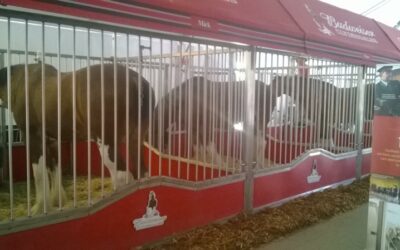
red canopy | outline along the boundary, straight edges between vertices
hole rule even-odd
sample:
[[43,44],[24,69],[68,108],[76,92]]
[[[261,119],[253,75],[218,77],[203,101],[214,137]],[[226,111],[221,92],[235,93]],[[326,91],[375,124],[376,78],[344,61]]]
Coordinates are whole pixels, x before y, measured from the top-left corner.
[[[396,48],[383,29],[373,20],[337,7],[322,2],[311,0],[281,0],[282,3],[305,33],[306,50],[310,53],[325,56],[339,58],[346,57],[350,60],[359,61],[365,60],[375,62],[380,62],[388,60],[399,60],[400,56],[400,50]],[[389,31],[394,29],[387,27]]]
[[374,21],[370,19],[316,0],[204,0],[200,1],[178,0],[137,0],[101,1],[92,0],[70,1],[62,1],[2,0],[6,5],[15,6],[88,19],[138,28],[204,37],[303,53],[350,63],[373,65],[377,63],[388,63],[400,61],[399,31]]
[[377,22],[377,23],[380,27],[387,35],[389,38],[399,51],[400,51],[400,30],[395,29],[388,26],[384,24]]

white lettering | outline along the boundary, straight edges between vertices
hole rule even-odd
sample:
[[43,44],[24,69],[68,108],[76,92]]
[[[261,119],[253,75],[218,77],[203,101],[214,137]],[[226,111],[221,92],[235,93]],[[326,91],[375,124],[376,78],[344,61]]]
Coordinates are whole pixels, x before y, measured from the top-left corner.
[[236,0],[222,0],[225,2],[233,4],[238,4],[238,1]]
[[[337,31],[340,30],[355,33],[372,38],[371,42],[377,41],[374,39],[375,35],[374,32],[370,30],[364,29],[361,25],[355,26],[349,24],[348,21],[337,21],[336,18],[325,13],[321,12],[320,17],[325,20],[329,26],[335,28]],[[368,37],[367,39],[361,39],[364,40],[369,41]],[[358,37],[352,37],[355,38],[360,38]],[[348,36],[351,37],[353,36]]]
[[209,21],[203,20],[198,20],[198,25],[203,28],[211,29],[211,23]]

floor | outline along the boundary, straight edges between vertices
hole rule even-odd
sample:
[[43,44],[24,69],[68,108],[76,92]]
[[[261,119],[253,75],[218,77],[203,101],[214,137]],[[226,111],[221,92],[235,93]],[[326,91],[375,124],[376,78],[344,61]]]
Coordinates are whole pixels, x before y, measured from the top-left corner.
[[353,210],[317,224],[294,233],[284,238],[279,239],[273,242],[257,248],[259,250],[292,250],[290,249],[303,250],[361,250],[366,249],[367,223],[368,213],[368,203],[366,203],[361,206]]

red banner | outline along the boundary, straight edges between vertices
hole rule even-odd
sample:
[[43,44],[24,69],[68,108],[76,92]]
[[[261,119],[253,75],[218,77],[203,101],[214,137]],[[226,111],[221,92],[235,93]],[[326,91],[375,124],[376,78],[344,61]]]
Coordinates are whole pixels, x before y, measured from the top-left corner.
[[371,173],[376,173],[384,175],[393,176],[400,176],[400,118],[395,116],[375,116],[373,124],[372,163],[371,169]]

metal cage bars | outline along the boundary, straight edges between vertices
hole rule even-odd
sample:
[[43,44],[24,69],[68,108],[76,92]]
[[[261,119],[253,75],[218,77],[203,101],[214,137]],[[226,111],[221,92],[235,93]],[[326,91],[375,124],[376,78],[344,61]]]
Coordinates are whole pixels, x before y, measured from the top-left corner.
[[[126,83],[129,82],[128,68],[135,69],[138,73],[140,92],[142,75],[149,80],[157,94],[156,101],[162,109],[169,105],[167,117],[159,113],[159,124],[154,124],[153,110],[149,108],[150,118],[150,132],[157,126],[160,132],[169,129],[167,139],[160,133],[153,141],[153,133],[148,134],[149,149],[158,148],[161,156],[158,160],[158,174],[153,172],[151,154],[148,159],[150,177],[164,175],[194,181],[217,178],[222,176],[241,172],[240,165],[243,161],[242,151],[244,140],[242,133],[231,125],[242,122],[246,118],[248,104],[243,98],[246,92],[245,79],[249,80],[245,53],[249,53],[246,48],[228,45],[159,38],[129,33],[119,33],[103,29],[94,29],[41,22],[40,51],[31,51],[28,45],[31,20],[23,20],[21,25],[25,26],[24,50],[13,49],[11,39],[13,18],[4,19],[7,26],[7,48],[1,52],[6,55],[8,78],[7,97],[12,95],[10,86],[12,80],[10,69],[13,62],[25,64],[25,80],[26,124],[25,132],[26,146],[27,216],[31,216],[30,161],[29,100],[29,77],[27,64],[35,60],[41,64],[42,102],[42,124],[46,124],[45,64],[49,62],[58,69],[57,78],[57,161],[58,170],[61,174],[62,153],[61,148],[61,102],[63,96],[60,85],[63,72],[72,71],[72,92],[76,93],[76,71],[81,68],[100,63],[101,67],[101,141],[102,155],[105,154],[103,141],[105,135],[104,120],[108,114],[104,114],[104,85],[107,84],[104,79],[104,64],[114,64],[114,122],[117,122],[116,97],[117,90],[115,65],[122,62],[126,68]],[[296,65],[291,61],[297,56],[257,50],[255,54],[254,77],[266,86],[263,91],[255,93],[262,101],[254,104],[256,110],[280,111],[276,117],[278,126],[270,126],[271,120],[263,116],[257,116],[254,126],[261,140],[257,140],[256,151],[263,155],[256,166],[261,169],[289,162],[308,150],[321,147],[326,150],[336,153],[350,151],[356,149],[355,145],[350,146],[352,138],[345,133],[354,119],[356,111],[352,107],[356,98],[357,70],[355,66],[311,58],[306,65]],[[73,93],[73,125],[72,159],[73,207],[78,207],[77,134],[76,97]],[[93,200],[92,191],[91,120],[89,114],[87,128],[88,133],[87,146],[88,154],[87,177],[87,205],[91,206]],[[12,144],[9,143],[8,151],[9,163],[10,220],[14,219],[14,192],[12,154]],[[301,78],[287,78],[281,83],[283,89],[292,89],[287,94],[276,88],[267,90],[275,76],[302,76],[304,84],[298,89]],[[56,27],[56,52],[48,52],[46,46],[47,25]],[[70,32],[72,47],[70,53],[62,50],[61,38],[64,29]],[[160,103],[161,98],[169,95],[174,88],[178,88],[177,94],[178,110],[173,109],[172,102]],[[104,159],[101,158],[101,197],[105,196],[105,181]],[[211,82],[198,87],[204,91],[193,92],[193,82],[202,78]],[[182,106],[182,98],[192,99],[195,94],[202,103],[194,106],[189,101],[186,108]],[[192,162],[189,160],[193,142],[203,142]],[[77,52],[83,45],[78,32],[86,33],[86,56]],[[372,89],[366,89],[367,108],[372,109]],[[320,135],[331,138],[337,145],[320,143]],[[91,45],[100,40],[100,55],[91,51]],[[90,114],[91,91],[87,91],[87,113]],[[314,82],[328,82],[333,86],[326,89]],[[46,172],[43,170],[43,191],[46,198]],[[367,80],[373,81],[374,69],[368,69]],[[58,193],[58,210],[66,207]],[[91,71],[87,70],[87,89],[90,89]],[[306,99],[313,99],[303,105],[297,102],[301,96]],[[304,131],[298,124],[310,124],[312,129]],[[188,90],[182,92],[182,83],[188,79]],[[226,112],[227,124],[219,116],[221,111]],[[131,129],[128,122],[125,125],[127,139]],[[326,118],[321,118],[324,110],[332,110]],[[332,109],[338,103],[350,108]],[[138,112],[138,129],[141,129],[141,112]],[[137,163],[141,165],[140,145],[137,140],[139,157]],[[105,43],[114,41],[109,50],[105,49]],[[115,124],[113,134],[116,145],[117,124]],[[61,188],[63,179],[60,173],[57,183]],[[176,177],[173,172],[175,160],[178,164]],[[12,142],[12,131],[8,129],[8,141]],[[126,40],[119,53],[119,40]],[[129,99],[127,84],[126,97],[128,104],[135,101]],[[43,213],[48,213],[47,202],[44,202]],[[43,135],[41,147],[46,148],[46,140]],[[218,83],[225,83],[227,88],[218,88]],[[46,151],[43,150],[43,161],[46,166]],[[177,149],[170,143],[177,138]],[[286,107],[286,110],[276,110],[275,106]],[[166,139],[169,143],[165,152],[163,148]],[[113,153],[116,160],[118,152],[115,146]],[[46,134],[46,127],[42,125],[42,135]],[[137,101],[138,108],[142,106],[140,97]],[[128,174],[124,178],[125,184],[129,183]],[[172,124],[183,119],[189,122]],[[333,91],[333,87],[348,91]],[[370,136],[365,144],[370,146]],[[274,103],[274,97],[282,97]],[[129,116],[129,104],[125,114]],[[127,142],[126,152],[128,156],[129,147]],[[100,34],[100,39],[96,38],[94,34]],[[130,169],[128,162],[124,170]],[[10,97],[7,104],[11,108]],[[283,117],[283,112],[291,113]],[[182,131],[187,131],[184,139]],[[139,167],[136,175],[141,175]],[[340,131],[333,133],[332,128]],[[219,142],[216,146],[208,145]],[[186,147],[182,145],[185,138]],[[163,156],[168,160],[166,165]],[[192,119],[194,111],[197,115]],[[112,54],[105,58],[106,53]],[[13,120],[10,113],[9,121]],[[175,138],[173,132],[179,135]]]

